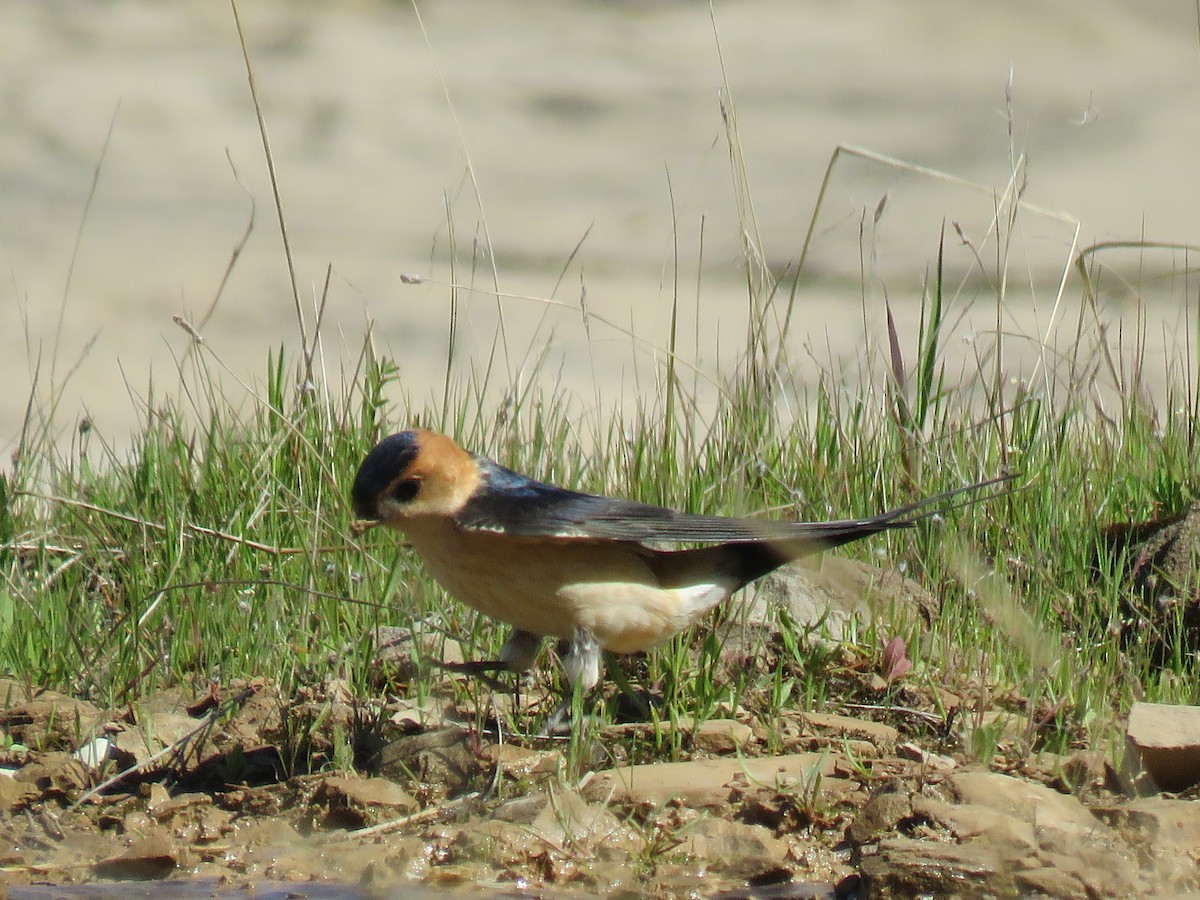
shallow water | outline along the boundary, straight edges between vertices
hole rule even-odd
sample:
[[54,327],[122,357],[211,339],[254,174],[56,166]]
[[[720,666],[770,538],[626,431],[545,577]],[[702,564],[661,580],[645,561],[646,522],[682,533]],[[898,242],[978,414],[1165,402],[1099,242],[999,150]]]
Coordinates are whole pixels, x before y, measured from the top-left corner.
[[[250,900],[291,900],[296,897],[311,900],[353,900],[375,896],[358,887],[314,882],[292,883],[254,883],[221,885],[211,880],[195,881],[168,881],[122,882],[69,886],[30,886],[9,888],[7,896],[12,900],[132,900],[163,898],[169,900],[196,900],[200,898],[240,897]],[[441,897],[446,896],[418,888],[411,892],[406,886],[404,897]]]
[[[974,181],[983,192],[875,160],[848,158],[833,172],[787,349],[802,383],[823,367],[880,355],[885,289],[913,343],[922,284],[933,263],[942,223],[960,223],[969,248],[949,230],[947,265],[965,281],[951,325],[968,369],[973,337],[1000,327],[1030,337],[1013,360],[1014,376],[1034,365],[1062,273],[1077,246],[1102,238],[1197,239],[1194,152],[1200,141],[1200,80],[1194,7],[1115,0],[970,8],[948,1],[899,6],[879,0],[834,4],[764,0],[716,4],[716,41],[708,4],[452,0],[422,7],[428,43],[409,5],[371,0],[336,5],[257,0],[241,10],[274,153],[307,329],[331,266],[323,349],[329,379],[352,362],[371,320],[379,349],[396,357],[404,388],[417,406],[440,393],[450,315],[447,217],[453,219],[459,282],[540,299],[506,299],[498,384],[564,384],[587,410],[653,393],[676,290],[682,301],[681,354],[707,375],[738,355],[746,314],[741,227],[721,118],[722,64],[731,90],[761,256],[779,269],[797,259],[829,158],[841,142]],[[262,382],[267,348],[298,345],[297,324],[253,110],[230,8],[210,2],[11,0],[0,12],[0,247],[8,272],[0,310],[0,448],[13,448],[37,371],[39,404],[61,383],[60,424],[86,415],[120,447],[153,377],[155,402],[180,394],[175,361],[190,339],[170,318],[178,313],[199,326],[236,402],[236,378]],[[1101,296],[1106,321],[1129,324],[1138,292],[1151,301],[1149,378],[1160,393],[1187,284],[1159,274],[1183,267],[1181,254],[1151,252],[1121,261],[1131,287]],[[1028,153],[1026,201],[1066,216],[1027,211],[1007,249],[988,232],[1015,153]],[[460,370],[488,357],[497,329],[497,302],[485,293],[461,294]],[[212,314],[213,297],[253,212],[253,229]],[[996,258],[1008,258],[1008,307],[994,308]],[[493,248],[497,270],[471,257],[472,243]],[[443,283],[403,286],[399,276],[412,271]],[[1059,316],[1073,328],[1079,288]],[[589,311],[615,327],[579,314],[584,290]],[[1011,134],[1004,93],[1011,76]],[[95,196],[82,216],[97,166]]]

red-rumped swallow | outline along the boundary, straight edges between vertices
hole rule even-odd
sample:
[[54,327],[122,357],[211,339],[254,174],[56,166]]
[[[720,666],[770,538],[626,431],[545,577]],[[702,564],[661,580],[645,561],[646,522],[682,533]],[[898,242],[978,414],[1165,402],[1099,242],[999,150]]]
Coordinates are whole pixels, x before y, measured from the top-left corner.
[[[384,439],[366,456],[351,488],[358,533],[380,524],[404,533],[432,576],[455,598],[515,629],[495,663],[478,663],[477,667],[523,672],[533,665],[545,635],[562,639],[562,664],[570,683],[588,691],[598,683],[600,649],[625,654],[650,649],[689,627],[745,585],[795,559],[883,531],[910,527],[934,514],[932,508],[955,495],[1008,480],[1005,476],[942,494],[868,518],[823,522],[773,521],[691,514],[631,501],[577,492],[532,479],[463,449],[447,436],[424,430],[406,430]],[[657,549],[646,542],[703,545],[685,549]]]

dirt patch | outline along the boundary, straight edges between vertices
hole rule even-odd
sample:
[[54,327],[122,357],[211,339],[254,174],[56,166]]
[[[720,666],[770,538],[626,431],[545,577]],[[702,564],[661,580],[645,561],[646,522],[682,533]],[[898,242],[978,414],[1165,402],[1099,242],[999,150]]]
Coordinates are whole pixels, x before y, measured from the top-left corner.
[[[375,757],[375,775],[349,770],[287,775],[283,767],[297,752],[286,721],[288,707],[268,684],[239,686],[210,710],[163,695],[139,705],[146,715],[88,710],[69,698],[45,693],[10,705],[2,714],[8,738],[0,784],[0,869],[8,886],[162,879],[218,884],[323,881],[381,890],[400,884],[471,890],[552,889],[555,895],[749,896],[784,885],[807,896],[957,896],[1033,894],[1055,897],[1153,896],[1200,888],[1200,819],[1193,800],[1161,797],[1128,801],[1116,792],[1111,767],[1098,755],[1010,759],[1004,772],[982,770],[898,718],[894,724],[841,715],[788,713],[768,724],[735,709],[728,719],[675,725],[691,734],[677,762],[613,765],[571,776],[568,742],[508,735],[451,724],[452,711],[443,708],[441,724],[414,725],[403,702],[374,716],[400,723],[380,730],[385,746]],[[634,723],[590,732],[597,747],[663,740],[666,726]],[[78,749],[137,728],[146,753],[114,750],[99,767],[87,765]],[[194,724],[155,752],[154,721]],[[93,731],[72,735],[49,722],[87,712]],[[331,765],[318,733],[311,733],[305,752]],[[134,760],[119,778],[114,762]]]

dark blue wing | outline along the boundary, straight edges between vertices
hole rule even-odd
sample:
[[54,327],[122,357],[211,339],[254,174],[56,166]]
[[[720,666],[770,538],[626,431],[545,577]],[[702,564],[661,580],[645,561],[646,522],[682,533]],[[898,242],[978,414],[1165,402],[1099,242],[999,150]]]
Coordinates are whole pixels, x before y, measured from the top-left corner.
[[787,522],[724,517],[684,513],[647,504],[572,491],[531,479],[483,458],[478,458],[483,480],[479,490],[454,519],[464,529],[490,531],[523,537],[547,537],[676,543],[757,542],[809,540],[831,547],[882,530],[909,527],[933,513],[925,510],[957,494],[993,483],[986,482],[943,494],[869,518],[822,522]]

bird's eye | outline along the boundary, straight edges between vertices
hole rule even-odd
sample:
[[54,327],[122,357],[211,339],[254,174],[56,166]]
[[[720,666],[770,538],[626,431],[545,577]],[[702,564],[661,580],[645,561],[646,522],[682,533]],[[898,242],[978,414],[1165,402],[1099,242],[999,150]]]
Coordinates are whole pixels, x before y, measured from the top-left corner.
[[393,498],[398,502],[405,503],[414,499],[420,491],[420,480],[415,478],[409,478],[398,483],[391,493]]

